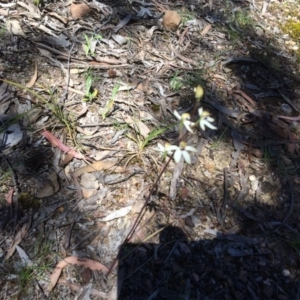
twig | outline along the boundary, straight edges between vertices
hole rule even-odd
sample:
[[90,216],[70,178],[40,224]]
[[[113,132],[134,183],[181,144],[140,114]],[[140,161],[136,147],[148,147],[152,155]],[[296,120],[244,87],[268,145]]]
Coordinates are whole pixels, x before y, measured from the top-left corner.
[[60,99],[61,103],[65,103],[66,97],[67,99],[68,92],[70,81],[70,67],[71,55],[74,45],[74,43],[73,43],[71,48],[69,52],[68,59],[67,64],[68,62],[67,71],[67,78],[65,91],[61,98]]
[[224,177],[224,192],[223,199],[221,207],[219,211],[221,226],[224,227],[225,219],[226,219],[225,212],[227,202],[228,198],[228,169],[226,168],[223,169]]
[[184,38],[187,33],[189,29],[189,27],[186,27],[186,28],[180,36],[179,39],[179,45],[181,46],[183,43]]
[[293,104],[290,99],[286,96],[278,89],[278,91],[287,103],[298,112],[299,112],[299,110],[296,105]]
[[197,63],[195,61],[180,54],[178,50],[177,50],[175,46],[171,45],[171,49],[173,53],[174,51],[175,56],[176,56],[181,59],[181,60],[185,62],[193,65],[197,65]]
[[[212,187],[212,185],[203,181],[203,180],[197,178],[191,175],[187,175],[186,178],[191,179],[191,180],[199,182],[208,186]],[[183,177],[182,177],[183,179],[185,178]]]

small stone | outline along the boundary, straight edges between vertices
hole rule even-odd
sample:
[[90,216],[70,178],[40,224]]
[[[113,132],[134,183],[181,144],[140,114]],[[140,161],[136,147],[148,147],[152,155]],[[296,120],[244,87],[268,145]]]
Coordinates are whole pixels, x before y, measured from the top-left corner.
[[282,270],[282,272],[283,276],[287,277],[290,276],[290,271],[286,269]]
[[93,189],[87,189],[83,187],[81,189],[82,195],[84,199],[88,199],[94,194],[95,190]]
[[259,158],[261,158],[263,155],[262,151],[260,149],[256,148],[251,148],[251,153],[254,157]]
[[292,109],[288,104],[284,103],[281,105],[281,108],[282,112],[288,115],[291,115],[293,111]]
[[251,189],[254,191],[256,191],[258,187],[259,183],[259,181],[257,180],[253,180],[255,181],[251,181]]
[[250,181],[252,181],[256,180],[256,176],[254,175],[250,175],[249,178]]
[[162,23],[165,28],[174,31],[176,31],[181,21],[181,17],[179,15],[176,11],[166,11],[165,15],[164,15]]
[[287,166],[291,166],[292,165],[292,161],[287,157],[286,156],[282,156],[281,158],[284,165]]
[[107,72],[108,76],[111,78],[113,78],[117,76],[117,72],[115,70],[111,69],[110,68]]
[[192,217],[191,216],[187,216],[185,219],[185,224],[188,226],[193,228],[194,226],[195,228],[195,225],[192,220]]

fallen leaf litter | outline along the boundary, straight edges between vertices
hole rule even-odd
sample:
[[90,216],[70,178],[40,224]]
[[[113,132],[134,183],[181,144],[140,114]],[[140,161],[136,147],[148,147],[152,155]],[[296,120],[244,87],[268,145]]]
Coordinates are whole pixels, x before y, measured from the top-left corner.
[[[224,5],[224,1],[197,1],[187,4],[176,1],[136,1],[94,1],[90,2],[50,1],[0,3],[0,12],[3,29],[1,47],[0,125],[1,155],[1,215],[2,292],[28,299],[43,297],[69,299],[89,297],[97,299],[174,299],[178,296],[193,299],[295,299],[299,293],[299,219],[297,213],[299,206],[299,124],[298,41],[282,32],[285,22],[291,18],[296,25],[300,16],[291,14],[296,1],[251,1]],[[198,128],[188,142],[195,149],[190,158],[191,165],[178,165],[171,161],[154,190],[153,186],[163,165],[154,148],[159,140],[175,143],[179,131],[170,129],[144,147],[142,143],[153,129],[170,125],[174,120],[174,109],[181,115],[188,112],[194,117],[195,106],[194,89],[199,85],[204,87],[203,110],[210,112],[219,131],[200,132]],[[29,270],[34,283],[28,280],[22,289],[16,280],[24,270]],[[140,214],[146,200],[148,205],[142,218]],[[92,82],[87,90],[87,79],[92,73]],[[136,227],[131,239],[127,240],[135,223]]]

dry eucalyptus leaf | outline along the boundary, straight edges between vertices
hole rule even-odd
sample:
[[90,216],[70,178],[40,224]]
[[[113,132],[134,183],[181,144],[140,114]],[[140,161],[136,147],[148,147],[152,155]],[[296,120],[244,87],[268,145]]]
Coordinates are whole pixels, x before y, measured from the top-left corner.
[[35,71],[33,77],[31,79],[26,85],[27,88],[31,88],[33,86],[37,79],[37,65],[35,65]]
[[7,29],[11,34],[18,35],[25,37],[26,37],[25,33],[23,31],[18,20],[11,19],[13,20],[7,20],[6,23],[6,27]]
[[35,107],[33,108],[27,112],[23,120],[23,123],[25,127],[30,125],[34,123],[42,116],[44,112],[42,108],[40,107]]
[[34,5],[31,1],[27,1],[27,4],[24,3],[20,1],[18,1],[18,5],[21,6],[26,9],[30,12],[30,17],[33,18],[40,19],[41,15],[40,11],[37,5]]
[[98,182],[95,174],[91,173],[85,173],[81,176],[81,179],[80,183],[84,188],[89,189],[98,189],[99,187],[99,182]]
[[123,44],[127,43],[128,40],[129,39],[121,35],[117,34],[116,35],[112,35],[112,37],[119,45],[123,45]]
[[[0,129],[0,142],[4,148],[7,147],[11,147],[15,146],[20,143],[23,137],[23,131],[22,131],[20,126],[17,122],[15,119],[15,121],[11,118],[5,115],[0,115],[0,124],[2,125]],[[11,124],[7,127],[6,128],[6,124]],[[16,122],[12,124],[11,125],[12,122]]]
[[37,198],[45,198],[50,196],[54,194],[58,191],[60,187],[57,175],[54,171],[45,181],[45,185],[44,186],[36,195]]
[[203,36],[207,34],[211,29],[212,25],[211,27],[211,24],[208,24],[208,25],[204,27],[205,28],[201,31],[200,35],[201,33],[201,36]]
[[76,4],[72,3],[70,7],[71,16],[75,19],[79,19],[83,17],[90,12],[90,9],[88,5],[84,3]]
[[12,187],[5,195],[5,199],[8,204],[11,205],[13,201],[13,198],[14,190]]
[[132,208],[131,204],[130,206],[124,207],[120,209],[115,211],[112,213],[101,219],[99,219],[99,221],[104,222],[110,221],[114,219],[126,216],[131,210]]
[[131,116],[127,116],[127,118],[125,120],[126,123],[128,123],[128,125],[134,129],[145,138],[149,135],[150,131],[150,129],[144,123],[139,120],[134,120]]
[[8,16],[9,12],[8,10],[4,9],[0,9],[0,15],[3,16]]
[[13,254],[18,244],[19,245],[22,241],[23,239],[26,235],[30,226],[30,223],[25,223],[16,235],[14,239],[13,244],[9,250],[8,249],[7,253],[5,257],[5,260],[9,259]]
[[52,36],[56,36],[56,34],[50,29],[46,26],[42,24],[39,22],[30,22],[29,25],[36,28],[37,29],[41,29],[39,30],[43,31],[48,34]]
[[53,46],[65,47],[65,48],[70,46],[71,44],[67,37],[63,34],[59,34],[59,35],[55,37],[53,36],[43,36],[37,37],[34,39],[35,41],[43,44],[45,43],[50,45]]
[[47,12],[47,15],[51,16],[62,22],[64,25],[67,25],[68,22],[67,19],[60,15],[54,12]]
[[82,266],[86,268],[88,268],[92,270],[103,271],[106,273],[108,272],[108,268],[102,264],[96,261],[89,259],[85,258],[81,258],[74,256],[70,256],[60,261],[56,266],[53,272],[50,277],[50,283],[49,290],[51,291],[55,286],[58,280],[63,268],[70,264]]
[[86,199],[88,199],[93,196],[94,192],[95,194],[96,189],[91,189],[81,188],[82,196]]
[[23,266],[27,266],[31,267],[33,264],[33,263],[30,259],[26,252],[19,246],[17,244],[16,249],[22,262]]
[[78,169],[74,172],[74,176],[77,177],[81,176],[82,174],[91,172],[105,170],[109,169],[114,172],[124,172],[125,170],[125,168],[121,167],[116,167],[117,161],[98,161],[94,162],[89,165],[82,167]]

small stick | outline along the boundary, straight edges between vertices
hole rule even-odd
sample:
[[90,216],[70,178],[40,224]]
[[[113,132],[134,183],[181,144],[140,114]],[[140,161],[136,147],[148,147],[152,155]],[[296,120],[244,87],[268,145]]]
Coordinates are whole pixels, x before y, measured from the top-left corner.
[[67,60],[68,65],[66,73],[67,76],[66,85],[65,91],[60,100],[63,103],[65,103],[66,99],[67,99],[69,86],[70,82],[70,69],[71,53],[72,52],[74,45],[74,43],[73,43],[71,48],[69,52],[68,61]]

